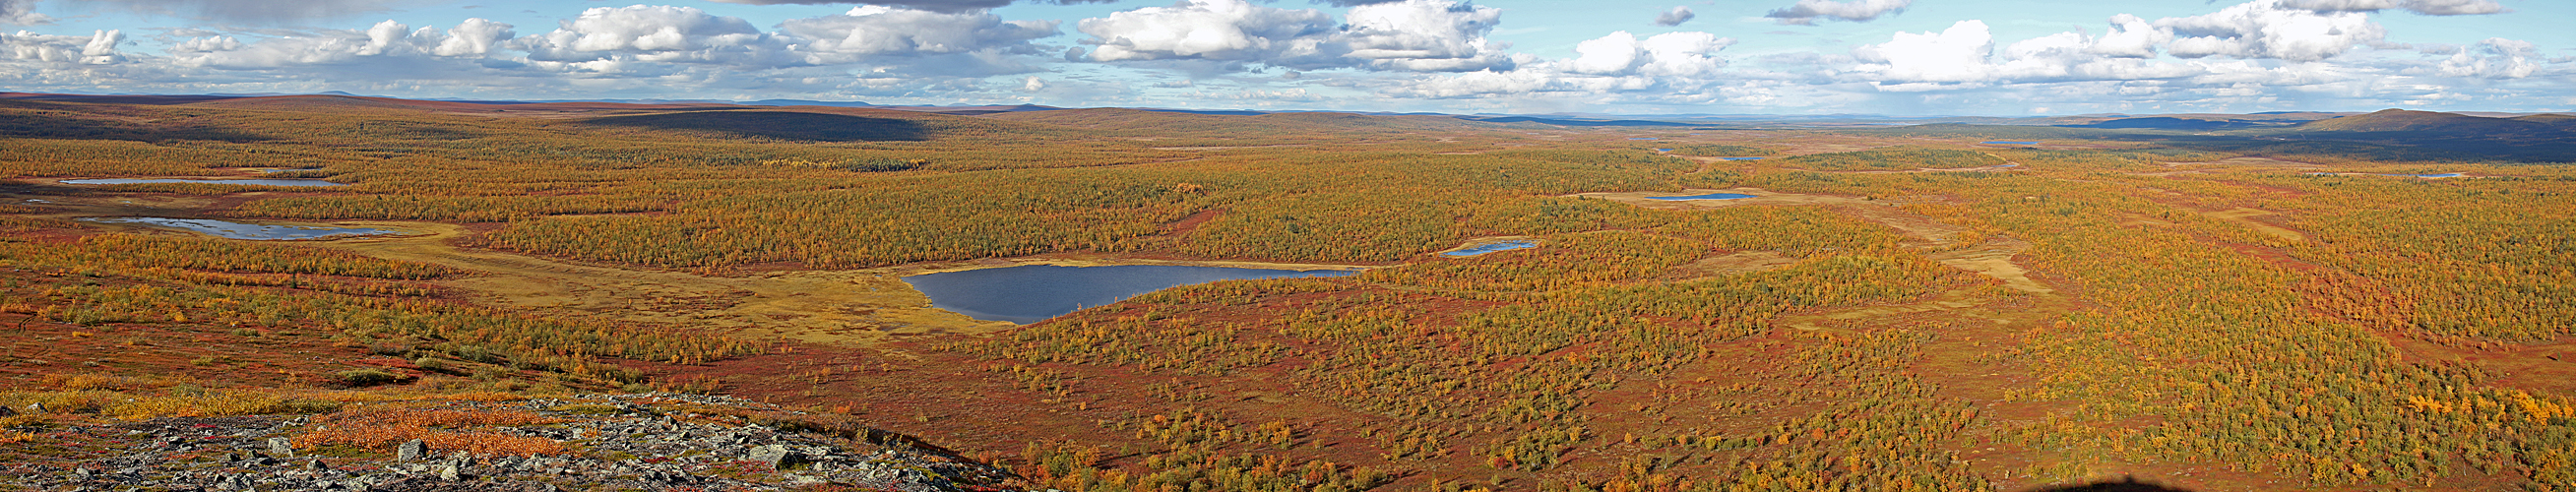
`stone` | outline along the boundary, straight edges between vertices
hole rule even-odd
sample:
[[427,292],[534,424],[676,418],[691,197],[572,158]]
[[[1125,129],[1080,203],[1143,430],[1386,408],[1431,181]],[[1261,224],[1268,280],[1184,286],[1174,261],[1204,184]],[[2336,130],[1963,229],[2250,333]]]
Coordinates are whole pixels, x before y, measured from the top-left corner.
[[437,472],[440,480],[452,482],[463,480],[463,475],[461,470],[456,466],[439,466]]
[[45,407],[40,403],[30,403],[26,408],[27,412],[33,414],[40,414],[45,412]]
[[308,463],[307,469],[313,471],[326,471],[331,469],[328,465],[318,458],[316,458]]
[[397,453],[397,461],[415,461],[425,458],[427,453],[425,442],[418,440],[411,440],[398,446]]
[[294,457],[294,451],[290,439],[281,437],[275,437],[267,439],[268,452],[269,452],[281,457]]
[[801,453],[791,450],[785,445],[772,444],[754,447],[749,455],[751,461],[764,462],[771,470],[782,470],[803,461]]

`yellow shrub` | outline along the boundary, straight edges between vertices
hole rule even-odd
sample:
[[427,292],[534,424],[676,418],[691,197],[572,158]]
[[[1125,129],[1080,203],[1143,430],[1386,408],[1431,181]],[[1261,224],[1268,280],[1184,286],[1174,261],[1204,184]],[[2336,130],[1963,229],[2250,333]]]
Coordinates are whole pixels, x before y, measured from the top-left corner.
[[144,419],[166,417],[193,417],[246,415],[323,413],[337,410],[342,405],[337,402],[279,395],[244,392],[211,392],[191,395],[170,395],[146,397],[107,407],[101,413],[115,417],[130,419]]

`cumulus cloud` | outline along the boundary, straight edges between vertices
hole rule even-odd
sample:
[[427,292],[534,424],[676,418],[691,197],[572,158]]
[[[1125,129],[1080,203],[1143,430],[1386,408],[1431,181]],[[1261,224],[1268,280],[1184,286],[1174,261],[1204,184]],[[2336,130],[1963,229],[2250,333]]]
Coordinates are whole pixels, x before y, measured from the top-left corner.
[[2500,38],[2489,38],[2468,49],[2458,51],[2440,64],[2439,71],[2442,75],[2461,77],[2494,78],[2522,78],[2532,76],[2540,67],[2540,53],[2536,46],[2530,42]]
[[470,18],[448,31],[448,37],[440,41],[431,51],[438,56],[477,56],[491,53],[494,47],[516,37],[512,25],[479,18]]
[[355,15],[388,10],[402,5],[397,0],[85,0],[103,5],[110,5],[139,12],[190,17],[220,21],[268,24],[289,24],[307,21],[343,18]]
[[1507,71],[1488,70],[1418,79],[1386,91],[1393,96],[1431,98],[1459,98],[1543,92],[1585,92],[1590,93],[1668,91],[1679,97],[1690,97],[1720,78],[1725,62],[1716,55],[1736,40],[1702,32],[1673,32],[1640,39],[1623,30],[1577,44],[1575,58],[1552,60],[1520,59],[1520,69]]
[[[710,0],[723,3],[762,5],[798,4],[805,5],[838,4],[864,4],[947,13],[961,13],[995,8],[1012,4],[1015,0]],[[1109,3],[1117,0],[1038,0],[1030,3],[1065,5],[1091,3]]]
[[1659,26],[1676,26],[1691,20],[1695,18],[1695,13],[1686,6],[1676,6],[1669,10],[1658,14],[1653,23]]
[[1112,13],[1108,17],[1083,19],[1076,28],[1094,38],[1085,42],[1098,45],[1089,55],[1091,60],[1110,61],[1174,59],[1199,59],[1237,61],[1262,61],[1311,57],[1321,54],[1322,35],[1333,33],[1336,27],[1330,16],[1318,10],[1290,10],[1256,5],[1240,0],[1191,0],[1168,7],[1150,7]]
[[2401,9],[2424,15],[2479,15],[2500,13],[2507,10],[2501,5],[2493,0],[2286,0],[2281,3],[2283,7],[2308,10],[2320,13],[2351,12],[2373,12],[2384,10]]
[[1346,15],[1347,25],[1327,42],[1340,45],[1327,50],[1344,52],[1345,57],[1365,61],[1374,68],[1419,71],[1468,71],[1492,68],[1509,68],[1510,62],[1500,45],[1488,41],[1485,36],[1500,23],[1501,10],[1467,3],[1432,0],[1413,0],[1357,6]]
[[1034,53],[1035,48],[1027,41],[1057,35],[1057,23],[1053,21],[1004,21],[1000,16],[985,12],[949,13],[865,5],[840,15],[790,20],[781,25],[784,31],[806,41],[804,48],[816,52],[873,56],[964,53],[990,49],[1005,49],[1023,53]]
[[30,25],[47,24],[53,20],[48,16],[34,11],[35,0],[0,0],[0,24]]
[[1764,17],[1775,19],[1779,24],[1813,25],[1818,18],[1859,22],[1866,22],[1887,14],[1902,12],[1914,0],[1850,0],[1844,1],[1822,0],[1798,0],[1794,5],[1769,12]]
[[2184,58],[2223,56],[2242,58],[2270,58],[2294,61],[2316,61],[2342,54],[2357,46],[2379,42],[2385,39],[2387,30],[2360,12],[2323,12],[2282,6],[2282,0],[2259,0],[2225,8],[2218,12],[2197,16],[2161,19],[2152,23],[2155,27],[2170,31],[2174,37],[2167,49],[2168,54]]
[[116,47],[125,39],[118,30],[99,30],[88,36],[65,36],[34,34],[23,31],[13,34],[0,33],[0,54],[11,60],[57,65],[106,65],[121,62],[126,58]]
[[1242,0],[1190,0],[1172,6],[1139,8],[1080,21],[1076,29],[1092,37],[1082,42],[1098,46],[1087,54],[1091,61],[1202,60],[1256,63],[1298,69],[1353,67],[1415,71],[1465,71],[1511,67],[1501,45],[1485,38],[1500,21],[1501,10],[1452,0],[1407,0],[1354,6],[1346,16],[1347,23],[1336,23],[1331,15],[1313,9],[1293,10],[1256,5]]
[[692,7],[634,5],[620,8],[601,7],[588,9],[576,19],[561,21],[557,31],[514,39],[515,48],[526,51],[530,61],[583,64],[590,69],[614,69],[630,61],[669,63],[704,63],[753,66],[779,66],[793,63],[785,51],[789,44],[759,30],[743,19],[713,15]]
[[1987,25],[1980,20],[1959,21],[1943,32],[1897,32],[1889,42],[1863,46],[1853,51],[1861,60],[1878,63],[1863,69],[1882,74],[1889,79],[1930,82],[1962,82],[1979,80],[1988,77],[1984,69],[1993,47],[1993,39]]

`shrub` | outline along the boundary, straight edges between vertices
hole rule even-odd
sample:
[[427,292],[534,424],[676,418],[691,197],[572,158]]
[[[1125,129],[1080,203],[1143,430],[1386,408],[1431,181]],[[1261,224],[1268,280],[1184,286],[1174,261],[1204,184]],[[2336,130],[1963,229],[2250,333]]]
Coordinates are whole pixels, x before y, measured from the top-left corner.
[[352,386],[370,386],[402,382],[410,378],[378,369],[367,368],[339,372],[335,374],[334,378],[345,384]]

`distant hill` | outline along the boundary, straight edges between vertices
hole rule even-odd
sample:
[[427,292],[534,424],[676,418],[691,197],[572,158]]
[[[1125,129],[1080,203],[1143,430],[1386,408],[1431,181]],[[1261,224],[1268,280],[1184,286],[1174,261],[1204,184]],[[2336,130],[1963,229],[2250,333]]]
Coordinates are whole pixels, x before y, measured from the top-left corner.
[[2537,114],[2508,118],[2513,120],[2547,124],[2561,128],[2576,128],[2576,115],[2564,114]]
[[2537,132],[2551,132],[2556,129],[2548,123],[2507,118],[2493,118],[2463,115],[2451,113],[2388,109],[2365,114],[2313,121],[2296,126],[2298,130],[2308,132],[2403,132],[2484,135],[2490,136],[2522,134]]
[[2059,125],[2071,127],[2114,129],[2206,130],[2217,130],[2251,128],[2267,126],[2251,122],[2236,120],[2191,119],[2171,117],[2141,117],[2117,119],[2078,125]]
[[1314,112],[1274,113],[1240,115],[1116,108],[1090,108],[984,114],[980,118],[1071,127],[1094,130],[1148,132],[1160,135],[1261,134],[1305,134],[1345,132],[1362,129],[1382,130],[1395,129],[1439,130],[1486,126],[1479,123],[1446,116],[1369,115],[1349,113]]

